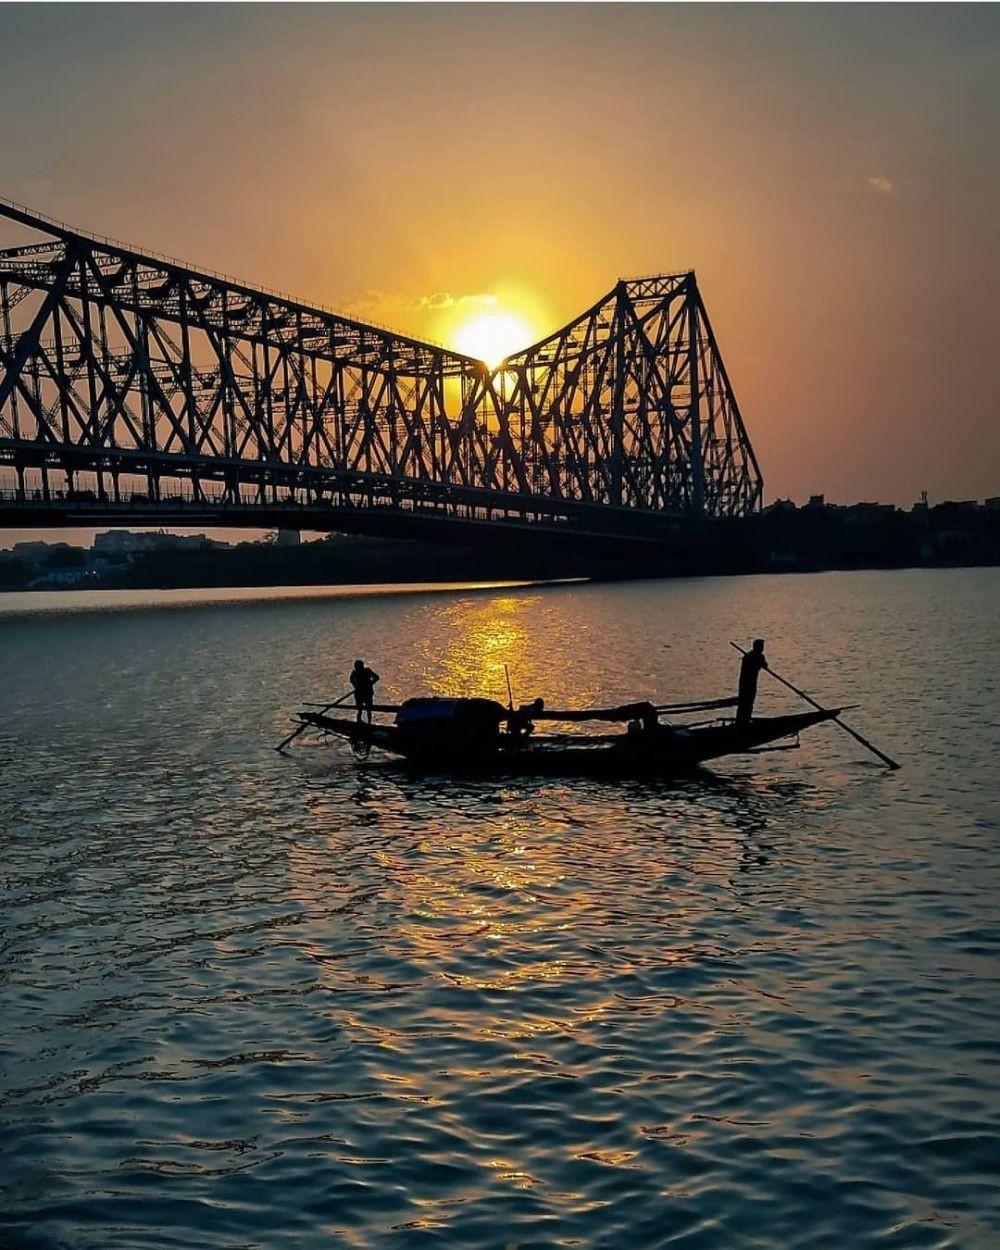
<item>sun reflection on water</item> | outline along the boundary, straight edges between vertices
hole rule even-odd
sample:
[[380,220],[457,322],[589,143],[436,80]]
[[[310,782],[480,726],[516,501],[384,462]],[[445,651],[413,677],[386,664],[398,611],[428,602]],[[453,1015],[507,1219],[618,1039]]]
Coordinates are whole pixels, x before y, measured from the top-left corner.
[[[997,1216],[990,1061],[995,1052],[995,829],[981,795],[990,764],[991,688],[985,683],[996,588],[971,569],[945,586],[939,572],[523,589],[473,596],[113,616],[96,623],[41,621],[7,637],[8,770],[0,769],[0,806],[8,805],[4,914],[11,919],[4,1018],[15,1220],[59,1244],[134,1244],[382,1247],[399,1228],[460,1250],[494,1244],[660,1244],[667,1238],[738,1243],[748,1227],[776,1246],[798,1228],[813,1247],[910,1242],[986,1246]],[[766,755],[678,784],[428,778],[354,758],[335,743],[280,758],[273,750],[293,695],[329,689],[331,656],[371,655],[392,700],[430,692],[505,696],[504,662],[519,702],[539,694],[551,705],[722,694],[733,677],[727,640],[744,628],[774,640],[774,662],[814,693],[866,691],[865,726],[885,722],[916,765],[900,777],[875,777],[836,732],[804,740],[799,755]],[[122,654],[150,656],[150,678],[110,702]],[[921,628],[906,639],[889,631],[904,616]]]
[[[529,643],[528,613],[539,597],[519,595],[461,601],[442,606],[439,624],[446,627],[429,630],[422,644],[423,671],[422,676],[427,687],[433,694],[469,697],[491,697],[507,703],[505,664],[513,675],[523,664]],[[441,632],[449,641],[441,647]]]

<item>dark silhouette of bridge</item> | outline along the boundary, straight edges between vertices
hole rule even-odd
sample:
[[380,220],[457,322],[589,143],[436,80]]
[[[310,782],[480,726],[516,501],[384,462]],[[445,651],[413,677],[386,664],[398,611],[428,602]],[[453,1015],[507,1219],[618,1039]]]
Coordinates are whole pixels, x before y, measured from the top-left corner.
[[475,359],[209,272],[69,228],[0,200],[0,223],[26,240],[0,250],[0,526],[48,526],[88,524],[270,526],[405,536],[514,535],[656,541],[693,519],[742,516],[760,508],[762,479],[692,271],[623,282],[567,326],[492,369]]

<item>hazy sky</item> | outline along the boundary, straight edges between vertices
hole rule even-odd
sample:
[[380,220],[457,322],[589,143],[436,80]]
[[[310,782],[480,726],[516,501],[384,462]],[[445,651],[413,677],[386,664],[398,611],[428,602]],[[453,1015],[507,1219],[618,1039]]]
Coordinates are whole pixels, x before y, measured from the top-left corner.
[[573,317],[622,277],[694,267],[765,475],[765,499],[821,492],[836,500],[876,499],[909,505],[924,488],[933,500],[1000,495],[997,364],[1000,12],[989,5],[508,5],[6,5],[0,6],[0,151],[4,194],[69,222],[437,339],[451,338],[461,318],[489,297],[542,333]]

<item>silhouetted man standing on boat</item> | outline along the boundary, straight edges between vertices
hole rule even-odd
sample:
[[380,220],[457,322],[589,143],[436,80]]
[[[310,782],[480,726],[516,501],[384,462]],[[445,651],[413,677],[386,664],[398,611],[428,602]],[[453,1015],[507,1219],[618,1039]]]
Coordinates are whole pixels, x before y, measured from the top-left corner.
[[741,727],[750,724],[757,691],[759,672],[768,667],[764,651],[764,639],[755,639],[750,651],[744,653],[740,669],[736,723]]
[[357,714],[357,722],[361,724],[363,712],[367,714],[367,723],[371,725],[374,694],[374,686],[380,679],[379,675],[370,668],[366,666],[363,660],[357,659],[350,674],[349,680],[353,688]]

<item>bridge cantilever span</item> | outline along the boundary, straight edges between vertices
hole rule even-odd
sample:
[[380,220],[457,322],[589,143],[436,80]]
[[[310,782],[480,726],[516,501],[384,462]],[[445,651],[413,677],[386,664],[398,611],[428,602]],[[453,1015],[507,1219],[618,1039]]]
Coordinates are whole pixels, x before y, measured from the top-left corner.
[[432,522],[436,533],[537,527],[578,536],[654,538],[686,518],[741,516],[760,507],[760,472],[692,272],[618,282],[612,291],[570,324],[493,369],[471,357],[74,229],[0,201],[0,218],[30,237],[0,251],[0,525],[43,525],[105,522],[245,525],[286,524],[315,529],[416,533]]

